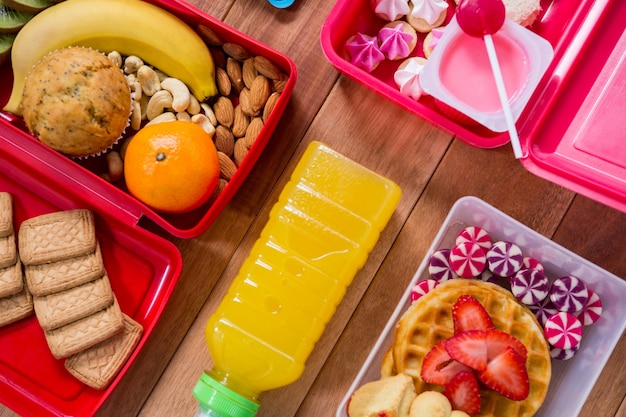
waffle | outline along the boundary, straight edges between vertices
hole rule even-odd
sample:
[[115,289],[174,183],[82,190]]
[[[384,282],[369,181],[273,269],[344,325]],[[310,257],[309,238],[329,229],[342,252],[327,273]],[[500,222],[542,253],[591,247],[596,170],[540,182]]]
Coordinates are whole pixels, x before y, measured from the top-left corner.
[[454,279],[442,283],[417,301],[407,310],[396,325],[393,344],[383,359],[381,372],[383,376],[402,372],[407,374],[413,378],[417,392],[432,390],[442,391],[442,387],[425,383],[420,376],[422,362],[425,355],[439,342],[453,336],[452,306],[461,295],[470,294],[480,302],[490,314],[495,327],[516,337],[525,345],[528,351],[527,367],[530,383],[530,393],[524,401],[510,400],[491,390],[481,388],[481,410],[480,417],[532,417],[542,404],[546,396],[551,378],[551,359],[548,345],[540,325],[530,310],[521,304],[506,290],[494,284],[476,280]]

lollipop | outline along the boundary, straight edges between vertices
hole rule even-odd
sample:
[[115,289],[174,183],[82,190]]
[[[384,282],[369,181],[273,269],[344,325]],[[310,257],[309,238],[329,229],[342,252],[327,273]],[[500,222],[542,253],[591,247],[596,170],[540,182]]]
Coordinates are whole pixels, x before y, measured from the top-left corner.
[[470,36],[484,39],[489,59],[496,84],[501,104],[502,105],[515,157],[522,158],[522,153],[518,135],[515,127],[511,110],[506,92],[503,78],[492,37],[503,25],[506,17],[506,11],[504,3],[500,0],[461,0],[456,9],[456,18],[461,29]]

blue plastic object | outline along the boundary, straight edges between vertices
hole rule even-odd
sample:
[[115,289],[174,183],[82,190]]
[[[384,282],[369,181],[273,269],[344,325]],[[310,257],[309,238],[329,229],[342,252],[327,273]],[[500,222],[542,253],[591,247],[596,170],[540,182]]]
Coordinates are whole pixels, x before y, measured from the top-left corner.
[[285,8],[291,6],[294,2],[296,0],[268,0],[272,5],[278,8]]

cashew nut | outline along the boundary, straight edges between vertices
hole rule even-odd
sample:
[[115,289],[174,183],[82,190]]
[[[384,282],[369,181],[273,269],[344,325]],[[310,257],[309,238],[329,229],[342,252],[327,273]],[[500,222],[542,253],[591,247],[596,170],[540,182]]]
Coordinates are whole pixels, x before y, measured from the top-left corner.
[[188,108],[187,107],[187,112],[192,115],[200,113],[201,109],[200,102],[192,95],[190,95],[190,102]]
[[211,122],[207,116],[203,114],[196,114],[191,117],[191,122],[197,124],[205,130],[209,135],[209,136],[213,137],[215,133],[216,129]]
[[134,100],[140,100],[142,96],[142,91],[141,84],[137,80],[133,82],[131,86],[130,85],[131,89],[132,96]]
[[176,120],[176,115],[172,112],[165,112],[156,117],[147,123],[146,125],[156,124],[158,123],[174,121]]
[[177,112],[176,115],[177,120],[191,122],[191,118],[190,114],[184,111],[182,112]]
[[142,114],[140,102],[136,101],[133,101],[132,105],[132,109],[130,123],[131,128],[136,131],[140,129],[141,125],[142,118]]
[[161,87],[162,89],[170,92],[173,98],[172,102],[172,106],[173,110],[177,112],[181,112],[186,110],[190,103],[190,97],[191,95],[189,89],[183,82],[176,78],[169,77],[161,81]]
[[133,55],[130,55],[125,59],[124,64],[124,72],[127,74],[135,73],[143,64],[144,66],[143,60],[137,56]]
[[111,51],[107,56],[118,68],[122,68],[123,61],[122,57],[120,53],[116,51]]
[[161,84],[158,75],[155,70],[150,67],[146,65],[143,65],[137,69],[137,78],[142,88],[144,94],[151,96],[161,89]]
[[152,120],[164,112],[165,109],[172,109],[172,102],[173,98],[170,92],[166,90],[161,90],[157,92],[149,99],[147,107],[147,116],[148,120]]
[[218,122],[214,112],[212,108],[209,104],[203,102],[200,105],[204,113],[209,119],[214,126],[218,126]]

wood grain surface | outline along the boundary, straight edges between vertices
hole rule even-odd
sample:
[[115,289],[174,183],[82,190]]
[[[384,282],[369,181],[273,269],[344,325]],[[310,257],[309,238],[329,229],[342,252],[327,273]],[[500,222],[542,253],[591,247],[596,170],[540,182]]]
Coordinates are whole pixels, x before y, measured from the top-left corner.
[[[529,173],[514,157],[510,146],[488,150],[471,147],[401,109],[348,78],[339,75],[325,57],[320,46],[320,29],[335,0],[297,0],[289,10],[274,9],[266,0],[190,0],[193,4],[229,25],[289,56],[298,68],[298,80],[287,109],[259,161],[235,197],[207,232],[195,239],[172,239],[183,256],[183,271],[173,295],[151,338],[123,381],[97,414],[101,417],[139,416],[150,417],[193,416],[197,404],[191,392],[201,373],[212,365],[204,340],[204,324],[222,298],[268,218],[268,214],[304,149],[312,140],[321,141],[350,158],[398,183],[403,193],[399,205],[363,268],[359,271],[309,359],[303,377],[289,386],[262,394],[259,417],[309,417],[332,416],[390,316],[454,202],[465,195],[476,196],[565,247],[618,276],[626,278],[626,215]],[[626,417],[626,342],[623,335],[588,398],[580,417]],[[15,413],[0,405],[0,417],[14,417]]]

